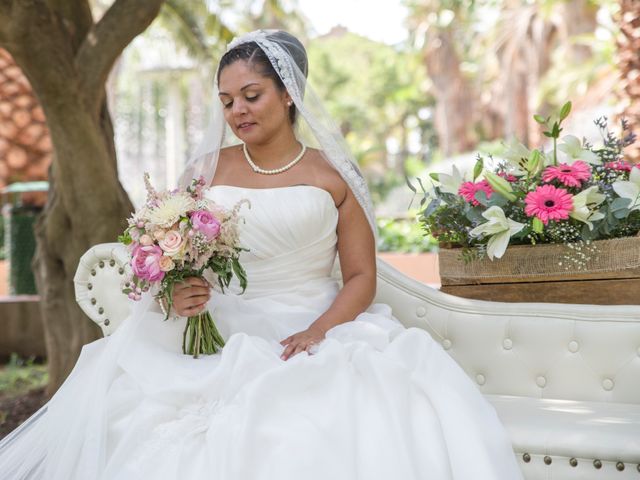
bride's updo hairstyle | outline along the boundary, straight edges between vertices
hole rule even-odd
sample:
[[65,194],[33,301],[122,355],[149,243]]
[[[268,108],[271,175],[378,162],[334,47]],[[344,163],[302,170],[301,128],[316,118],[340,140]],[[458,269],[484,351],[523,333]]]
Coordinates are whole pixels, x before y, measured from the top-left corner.
[[[216,81],[219,83],[221,73],[224,68],[240,60],[246,61],[251,68],[261,75],[272,79],[278,89],[282,92],[286,90],[285,86],[277,72],[275,70],[266,54],[254,40],[250,42],[242,43],[228,50],[222,57],[218,66]],[[292,35],[284,31],[276,31],[269,34],[268,36],[279,42],[288,52],[306,79],[308,72],[308,62],[306,50],[300,41]],[[292,125],[296,122],[297,110],[295,104],[289,108],[289,117]],[[304,85],[300,85],[303,92],[304,90]]]

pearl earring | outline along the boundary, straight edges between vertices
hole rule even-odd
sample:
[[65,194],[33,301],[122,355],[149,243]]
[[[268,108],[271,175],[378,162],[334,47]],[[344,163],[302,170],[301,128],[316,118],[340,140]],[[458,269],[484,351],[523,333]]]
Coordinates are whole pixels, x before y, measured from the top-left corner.
[[288,107],[292,106],[293,103],[290,99],[287,103],[287,106],[290,106]]

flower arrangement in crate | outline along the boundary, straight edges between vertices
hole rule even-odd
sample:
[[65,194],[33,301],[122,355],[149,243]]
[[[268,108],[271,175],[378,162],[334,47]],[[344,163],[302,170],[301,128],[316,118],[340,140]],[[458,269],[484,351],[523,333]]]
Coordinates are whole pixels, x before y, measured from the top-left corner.
[[[622,132],[619,137],[609,131],[606,117],[595,121],[602,135],[603,145],[596,146],[571,135],[560,137],[562,123],[570,113],[571,103],[567,102],[554,119],[534,115],[536,122],[545,127],[544,135],[552,140],[552,147],[548,152],[541,148],[530,150],[516,142],[511,141],[502,161],[478,156],[473,172],[463,173],[454,166],[451,174],[433,173],[428,187],[418,178],[422,193],[420,220],[426,232],[437,239],[441,246],[462,247],[463,260],[467,261],[488,256],[491,260],[502,257],[509,246],[519,244],[562,243],[579,252],[595,240],[635,236],[640,230],[640,166],[626,162],[622,151],[636,140],[626,122],[622,121]],[[583,252],[572,260],[579,266]],[[418,190],[410,184],[412,191]]]

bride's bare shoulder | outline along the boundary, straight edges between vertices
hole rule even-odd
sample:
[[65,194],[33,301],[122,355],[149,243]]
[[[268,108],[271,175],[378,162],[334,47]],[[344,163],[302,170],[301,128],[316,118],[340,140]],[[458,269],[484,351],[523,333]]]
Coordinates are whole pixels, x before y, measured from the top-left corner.
[[328,191],[332,196],[338,207],[345,199],[349,188],[346,183],[335,168],[329,163],[322,151],[314,148],[309,148],[308,151],[312,161],[310,163],[313,167],[316,185]]
[[237,145],[227,147],[220,149],[219,156],[218,160],[220,164],[227,163],[234,160],[238,158],[241,153],[241,148]]

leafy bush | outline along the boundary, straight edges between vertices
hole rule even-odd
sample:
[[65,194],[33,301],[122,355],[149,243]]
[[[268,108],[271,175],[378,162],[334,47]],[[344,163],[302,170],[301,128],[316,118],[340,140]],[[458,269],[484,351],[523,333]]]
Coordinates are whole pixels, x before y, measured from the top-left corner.
[[412,219],[404,219],[384,218],[377,218],[378,232],[378,250],[382,252],[393,252],[410,253],[429,252],[437,250],[437,241],[430,236],[425,236],[424,232],[419,224]]

